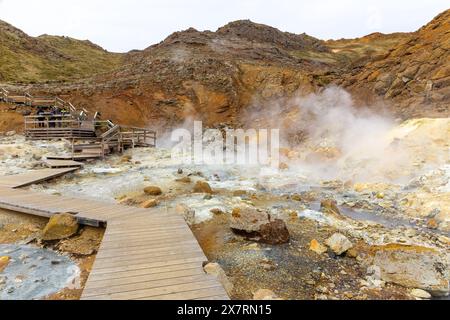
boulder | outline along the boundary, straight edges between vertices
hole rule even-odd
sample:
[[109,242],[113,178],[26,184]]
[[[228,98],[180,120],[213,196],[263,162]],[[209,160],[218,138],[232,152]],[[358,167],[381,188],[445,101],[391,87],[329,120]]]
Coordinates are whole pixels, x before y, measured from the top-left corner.
[[270,244],[281,244],[289,242],[290,238],[290,235],[284,221],[278,219],[272,220],[271,215],[266,210],[259,210],[253,207],[247,206],[242,206],[233,210],[230,222],[231,229],[236,233],[245,235],[260,242]]
[[0,273],[4,271],[3,270],[7,267],[10,262],[10,260],[11,260],[9,256],[0,256]]
[[337,255],[341,255],[345,253],[349,250],[353,248],[353,244],[352,243],[348,238],[341,234],[337,233],[336,233],[326,241],[326,245]]
[[420,299],[427,299],[427,300],[432,298],[432,295],[426,291],[419,289],[414,289],[409,293],[414,297]]
[[318,240],[313,239],[310,244],[310,250],[320,255],[321,255],[327,252],[328,251],[327,247],[326,247],[317,241]]
[[259,241],[265,243],[274,245],[288,243],[290,240],[290,235],[286,225],[284,221],[279,219],[275,220],[261,226],[259,233],[260,239]]
[[162,195],[162,189],[156,186],[149,186],[145,188],[144,191],[147,195],[156,196]]
[[256,292],[255,292],[253,296],[253,300],[262,301],[267,300],[280,300],[276,294],[272,291],[267,289],[261,289]]
[[189,177],[184,177],[182,178],[174,180],[177,182],[184,183],[191,183],[192,181],[193,180]]
[[141,208],[145,208],[145,209],[149,208],[153,208],[157,206],[158,206],[158,201],[154,199],[153,199],[146,201],[141,204]]
[[42,240],[47,241],[62,240],[73,236],[78,232],[79,226],[75,217],[67,213],[59,214],[53,216],[49,221],[44,229],[42,233]]
[[267,224],[270,220],[270,214],[266,211],[257,209],[253,207],[247,206],[243,206],[233,209],[232,214],[230,221],[230,227],[234,230],[244,231],[248,233],[257,232],[260,230],[262,225]]
[[233,292],[234,286],[230,281],[227,276],[226,274],[220,265],[216,263],[209,263],[204,266],[204,270],[206,274],[216,277],[223,286],[229,296],[231,296]]
[[449,292],[448,265],[447,260],[441,256],[439,252],[433,249],[419,246],[411,246],[395,244],[380,246],[371,248],[371,254],[373,258],[373,264],[380,267],[382,280],[409,288],[421,289],[430,293],[434,296],[448,296]]
[[340,211],[335,200],[331,199],[326,199],[321,202],[321,212],[329,214],[340,215],[341,215]]
[[208,183],[204,181],[199,181],[195,184],[193,192],[196,193],[202,193],[213,194],[213,190],[212,189]]

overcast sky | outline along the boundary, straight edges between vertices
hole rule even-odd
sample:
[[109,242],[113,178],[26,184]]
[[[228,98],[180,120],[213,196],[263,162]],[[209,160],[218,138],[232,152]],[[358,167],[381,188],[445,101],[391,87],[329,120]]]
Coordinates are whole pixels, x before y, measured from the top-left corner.
[[42,34],[63,35],[81,39],[88,39],[111,51],[122,52],[134,49],[142,49],[161,41],[172,32],[194,27],[199,30],[215,30],[228,22],[240,19],[248,19],[273,26],[285,31],[308,34],[323,39],[352,38],[362,36],[376,31],[385,33],[415,31],[443,11],[450,7],[448,0],[263,0],[101,0],[0,0],[0,19],[8,22],[34,36]]

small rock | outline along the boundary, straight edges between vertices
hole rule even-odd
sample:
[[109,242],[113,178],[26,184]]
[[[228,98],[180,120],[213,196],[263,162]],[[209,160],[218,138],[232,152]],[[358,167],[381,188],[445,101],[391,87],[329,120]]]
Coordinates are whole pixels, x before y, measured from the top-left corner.
[[144,209],[153,208],[157,206],[158,206],[158,201],[154,199],[153,199],[146,201],[141,204],[141,208],[146,208]]
[[294,202],[295,201],[301,202],[302,200],[302,196],[298,194],[295,194],[291,196],[291,198]]
[[182,178],[174,180],[177,182],[184,183],[191,183],[192,181],[193,180],[189,177],[184,177]]
[[10,137],[15,136],[16,135],[16,131],[9,131],[7,132],[6,132],[5,136]]
[[212,189],[208,183],[204,181],[198,181],[195,185],[193,191],[195,193],[202,193],[213,194],[213,190]]
[[204,270],[206,274],[210,275],[215,276],[224,287],[228,295],[231,295],[233,291],[234,287],[234,286],[230,281],[226,275],[224,271],[220,265],[216,263],[209,263],[204,266]]
[[178,169],[177,173],[180,175],[183,174],[183,169],[179,168],[181,169]]
[[233,197],[240,197],[247,196],[247,191],[243,190],[237,190],[233,192]]
[[215,215],[223,215],[226,213],[224,212],[220,209],[216,208],[212,209],[209,211]]
[[76,234],[78,231],[79,226],[75,217],[67,213],[62,214],[54,215],[50,220],[44,229],[41,236],[42,240],[47,241],[60,240],[68,238]]
[[280,163],[279,168],[281,170],[287,170],[289,169],[289,165],[285,163]]
[[410,238],[412,238],[416,236],[417,235],[417,231],[414,229],[407,229],[405,233],[405,237],[406,236]]
[[380,192],[376,194],[376,198],[381,200],[385,198],[385,194],[381,192]]
[[324,286],[319,286],[316,288],[316,292],[321,293],[323,294],[328,293],[329,289]]
[[354,248],[349,249],[346,253],[346,255],[347,257],[355,259],[359,257],[359,252]]
[[310,250],[320,255],[321,255],[327,252],[328,250],[327,248],[316,240],[315,239],[311,241],[310,246]]
[[352,248],[353,248],[353,245],[348,238],[341,234],[337,233],[336,233],[326,241],[327,246],[337,255],[339,256],[345,253]]
[[429,219],[427,223],[427,227],[430,229],[431,229],[435,230],[439,228],[439,223],[436,219],[432,218],[433,219]]
[[432,295],[426,291],[419,289],[413,289],[410,293],[413,297],[421,299],[431,299],[432,297]]
[[126,163],[131,161],[132,160],[132,156],[130,155],[124,155],[121,159],[121,163]]
[[144,191],[147,195],[156,196],[162,195],[162,189],[156,186],[149,186],[144,189]]
[[278,300],[280,300],[279,299],[276,294],[272,291],[267,289],[261,289],[256,292],[255,292],[253,296],[253,300],[261,301]]
[[0,272],[4,272],[2,271],[7,267],[11,260],[12,259],[8,256],[0,256]]
[[324,213],[337,215],[341,215],[340,211],[335,200],[331,199],[326,199],[321,202],[321,211]]
[[272,261],[268,259],[264,259],[261,263],[262,268],[266,271],[272,271],[276,270],[277,266],[277,264]]

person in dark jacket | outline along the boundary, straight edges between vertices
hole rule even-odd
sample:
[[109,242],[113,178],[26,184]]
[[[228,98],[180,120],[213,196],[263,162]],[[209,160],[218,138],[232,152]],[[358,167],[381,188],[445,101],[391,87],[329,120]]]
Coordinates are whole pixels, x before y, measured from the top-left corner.
[[38,119],[37,117],[38,123],[38,127],[41,128],[45,127],[45,122],[44,124],[45,118],[43,115],[46,113],[42,107],[38,107],[37,113]]

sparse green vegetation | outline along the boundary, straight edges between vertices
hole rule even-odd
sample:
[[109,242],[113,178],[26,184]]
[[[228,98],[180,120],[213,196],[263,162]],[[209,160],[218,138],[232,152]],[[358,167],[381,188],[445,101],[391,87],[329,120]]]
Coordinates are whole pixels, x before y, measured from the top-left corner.
[[46,35],[34,38],[27,35],[21,31],[4,22],[0,21],[0,81],[7,82],[24,82],[28,83],[50,81],[63,81],[76,79],[91,76],[95,74],[110,71],[121,65],[123,58],[123,54],[110,53],[88,41],[81,41],[67,37],[49,36]]

